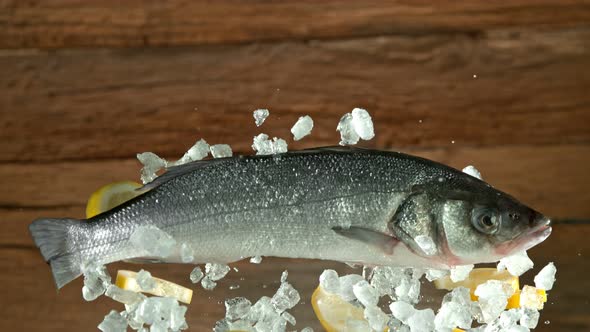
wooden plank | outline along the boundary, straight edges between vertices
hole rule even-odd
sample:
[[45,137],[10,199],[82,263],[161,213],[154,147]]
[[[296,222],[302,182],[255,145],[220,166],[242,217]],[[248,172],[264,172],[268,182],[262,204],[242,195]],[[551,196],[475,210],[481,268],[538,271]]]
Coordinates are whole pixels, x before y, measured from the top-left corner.
[[[590,219],[590,207],[587,203],[587,195],[582,194],[590,187],[590,178],[587,174],[587,166],[590,162],[590,145],[577,146],[563,145],[564,146],[476,148],[465,148],[409,151],[421,156],[442,162],[457,168],[462,168],[469,164],[475,165],[482,173],[485,179],[494,186],[515,196],[525,203],[554,218],[569,219]],[[12,164],[0,164],[0,176],[3,180],[3,189],[0,194],[0,219],[5,228],[0,234],[0,244],[25,245],[32,245],[27,228],[31,221],[40,217],[64,217],[83,218],[87,199],[95,189],[109,182],[138,178],[139,164],[134,160],[114,160],[116,161],[69,162],[50,164],[36,164],[16,166]]]
[[[335,128],[339,118],[354,107],[366,107],[375,118],[377,138],[368,145],[382,147],[433,147],[450,146],[452,141],[461,146],[485,146],[515,144],[550,144],[590,142],[590,96],[587,92],[590,85],[590,65],[590,27],[549,31],[507,30],[489,32],[477,38],[465,35],[403,36],[321,42],[138,50],[102,50],[3,52],[0,60],[0,161],[42,161],[115,158],[129,158],[139,151],[152,150],[165,155],[179,155],[197,137],[203,137],[213,143],[235,143],[238,150],[248,150],[251,137],[261,131],[280,137],[290,137],[289,129],[299,116],[309,114],[315,119],[314,142],[322,146],[339,142]],[[259,107],[271,108],[271,116],[261,129],[254,126],[251,112]]]
[[[111,309],[122,310],[122,306],[104,298],[88,304],[81,297],[80,291],[82,283],[80,278],[59,292],[55,291],[49,269],[36,250],[6,248],[0,247],[0,263],[7,272],[0,274],[0,282],[3,286],[3,303],[7,304],[0,313],[0,328],[8,331],[19,325],[19,330],[36,331],[92,331]],[[258,265],[241,262],[231,265],[238,267],[239,273],[231,272],[213,292],[206,292],[194,286],[195,293],[187,314],[190,331],[207,331],[224,315],[223,300],[230,297],[244,296],[254,301],[264,295],[270,295],[276,290],[281,272],[287,268],[289,272],[289,279],[301,293],[302,302],[291,311],[298,320],[297,329],[310,325],[317,331],[322,331],[309,305],[312,291],[317,286],[319,273],[325,268],[335,268],[341,273],[359,273],[339,263],[265,258],[262,264]],[[554,261],[558,267],[557,283],[549,295],[549,302],[541,313],[538,332],[584,331],[590,329],[590,318],[587,307],[587,291],[590,287],[590,279],[580,276],[590,269],[590,260],[586,259],[590,251],[590,242],[585,240],[590,234],[590,225],[557,225],[550,239],[529,252],[536,264],[535,270],[527,274],[522,284],[530,284],[532,276],[548,261]],[[144,266],[116,263],[109,266],[110,273],[122,268],[137,270],[147,268],[155,275],[191,287],[187,277],[192,267],[185,265],[154,265]],[[425,301],[432,301],[430,305],[438,307],[442,294],[431,290],[428,283],[423,283]],[[238,290],[229,290],[229,285],[240,285]],[[548,320],[550,325],[542,323]]]
[[323,1],[282,1],[278,2],[258,1],[158,1],[70,1],[66,0],[25,2],[12,0],[0,2],[0,48],[47,48],[103,46],[120,47],[189,45],[215,43],[239,43],[284,40],[300,40],[402,34],[416,35],[434,32],[443,33],[455,31],[472,32],[491,28],[519,26],[569,26],[580,23],[587,23],[590,19],[590,6],[587,1],[555,0],[530,1],[524,0],[502,1],[365,1],[361,2]]

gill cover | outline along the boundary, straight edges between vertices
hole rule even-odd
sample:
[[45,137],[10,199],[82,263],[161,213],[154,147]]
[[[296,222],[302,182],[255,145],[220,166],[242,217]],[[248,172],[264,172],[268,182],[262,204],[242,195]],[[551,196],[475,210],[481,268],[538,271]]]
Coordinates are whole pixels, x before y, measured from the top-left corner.
[[424,192],[416,192],[409,195],[399,207],[395,213],[389,226],[393,234],[417,254],[428,257],[437,255],[439,253],[438,242],[438,232],[436,222],[435,213],[437,213],[437,199]]

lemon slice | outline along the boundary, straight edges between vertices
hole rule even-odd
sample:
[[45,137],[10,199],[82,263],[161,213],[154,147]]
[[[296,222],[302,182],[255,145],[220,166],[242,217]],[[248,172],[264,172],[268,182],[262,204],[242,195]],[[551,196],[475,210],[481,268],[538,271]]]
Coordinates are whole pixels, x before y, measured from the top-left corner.
[[113,208],[139,195],[141,192],[135,190],[143,185],[130,181],[120,181],[122,182],[117,182],[106,185],[100,188],[91,195],[86,206],[86,217],[90,218]]
[[515,293],[519,290],[519,278],[511,275],[507,270],[499,271],[495,268],[478,268],[472,270],[466,279],[458,282],[453,282],[449,276],[434,281],[434,284],[437,289],[442,289],[451,290],[458,287],[465,287],[471,290],[470,291],[472,300],[476,301],[477,297],[474,293],[476,288],[481,284],[483,284],[489,280],[497,280],[502,281],[510,285],[513,289]]
[[349,331],[347,321],[350,320],[365,320],[363,309],[355,306],[344,300],[338,295],[327,292],[320,286],[318,286],[312,295],[311,301],[313,309],[317,317],[321,324],[327,332],[344,332]]
[[142,292],[158,296],[175,298],[179,301],[189,305],[192,299],[193,291],[190,289],[165,280],[157,278],[152,278],[155,282],[155,287],[149,291],[142,290],[137,282],[136,276],[136,272],[125,270],[118,270],[115,285],[122,289],[137,292]]

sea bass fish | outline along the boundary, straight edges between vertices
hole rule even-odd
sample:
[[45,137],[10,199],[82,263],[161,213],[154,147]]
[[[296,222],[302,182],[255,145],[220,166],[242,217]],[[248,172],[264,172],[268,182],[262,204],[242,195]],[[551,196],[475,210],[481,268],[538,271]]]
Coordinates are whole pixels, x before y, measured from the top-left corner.
[[[104,264],[122,260],[135,261],[181,262],[181,246],[191,248],[195,263],[213,262],[228,263],[254,256],[269,256],[331,260],[373,266],[382,265],[447,269],[457,265],[496,261],[514,252],[529,249],[550,235],[549,219],[510,196],[493,188],[487,183],[453,168],[425,159],[401,153],[345,147],[327,147],[263,156],[242,156],[200,161],[174,167],[144,187],[141,195],[111,210],[87,220],[63,219],[39,219],[30,224],[30,231],[45,260],[50,264],[58,289],[82,274],[82,267],[89,262]],[[155,226],[175,239],[176,246],[164,257],[152,257],[132,243],[131,238],[137,229]]]

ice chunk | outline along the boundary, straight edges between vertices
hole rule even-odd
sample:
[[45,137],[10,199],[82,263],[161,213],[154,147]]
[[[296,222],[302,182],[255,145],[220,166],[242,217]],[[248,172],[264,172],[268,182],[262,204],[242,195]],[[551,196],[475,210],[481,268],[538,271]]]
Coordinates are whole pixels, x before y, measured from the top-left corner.
[[217,285],[217,283],[215,281],[211,280],[209,276],[206,276],[202,278],[201,282],[201,286],[206,290],[213,290]]
[[154,289],[156,285],[156,281],[152,278],[151,273],[142,269],[137,273],[136,277],[137,283],[141,290],[145,291],[149,291]]
[[123,332],[127,331],[127,322],[125,318],[120,315],[117,311],[111,309],[110,313],[105,316],[103,321],[98,325],[98,329],[104,332]]
[[248,314],[250,310],[252,305],[250,301],[243,297],[237,297],[235,298],[226,300],[225,303],[226,312],[226,316],[225,316],[228,320],[233,321],[240,319],[244,317]]
[[415,310],[413,314],[407,319],[407,324],[410,328],[410,332],[416,332],[433,331],[435,326],[434,323],[435,315],[432,309],[428,309],[420,310]]
[[[229,324],[229,331],[250,331],[254,331],[250,323],[250,322],[243,320],[236,320],[238,321],[230,322]],[[227,331],[228,331],[228,330],[224,330]]]
[[306,327],[302,329],[301,332],[314,332],[314,330],[310,327]]
[[340,288],[340,296],[346,301],[351,301],[355,299],[355,296],[353,290],[353,285],[364,279],[360,275],[354,274],[348,274],[350,275],[343,276],[339,278]]
[[283,283],[287,281],[288,275],[288,271],[286,270],[284,271],[283,271],[281,275],[280,282]]
[[161,158],[155,154],[151,152],[146,152],[137,154],[137,159],[144,165],[141,171],[141,179],[144,184],[148,183],[154,180],[157,176],[157,172],[163,168],[167,167],[167,161]]
[[159,257],[165,258],[171,255],[176,245],[176,241],[167,233],[155,226],[151,225],[145,225],[137,228],[130,237],[130,241],[137,249],[145,252],[146,256]]
[[355,296],[363,306],[367,307],[370,306],[376,306],[379,300],[377,292],[366,280],[362,280],[358,282],[353,286],[353,292]]
[[288,151],[288,146],[285,140],[278,138],[274,137],[273,140],[274,151],[273,154],[284,153]]
[[257,152],[256,155],[265,155],[281,153],[287,152],[288,147],[286,141],[282,139],[274,137],[272,141],[270,140],[268,135],[264,134],[260,134],[254,137],[253,142],[252,148]]
[[465,173],[481,180],[482,179],[481,174],[474,166],[470,165],[467,165],[462,171]]
[[338,294],[340,291],[340,283],[337,271],[331,270],[324,270],[319,278],[319,283],[323,290],[329,293],[334,294]]
[[401,282],[398,286],[395,287],[395,294],[398,300],[405,301],[411,303],[416,303],[419,301],[420,291],[420,283],[419,279],[414,278],[410,276],[406,276]]
[[185,317],[188,308],[186,306],[178,305],[178,302],[176,302],[176,305],[172,307],[169,316],[169,322],[171,331],[176,331],[188,328]]
[[294,326],[295,324],[296,326],[296,321],[295,317],[291,314],[285,311],[281,315],[281,317],[285,320],[290,324]]
[[375,268],[374,268],[371,280],[371,284],[376,290],[379,296],[390,295],[388,296],[393,297],[395,293],[395,288],[399,286],[403,280],[407,278],[404,268],[394,267],[380,266]]
[[539,310],[543,309],[544,305],[544,297],[538,293],[536,288],[531,286],[525,285],[522,289],[520,295],[520,304],[521,308],[527,308]]
[[250,263],[256,264],[260,264],[262,261],[262,256],[254,256],[250,258]]
[[194,161],[201,160],[208,156],[210,148],[208,143],[203,139],[201,139],[194,144],[180,159],[174,162],[170,163],[170,165],[175,166],[185,164]]
[[409,328],[407,325],[403,325],[403,323],[397,319],[392,316],[391,316],[387,324],[389,331],[404,332],[409,332]]
[[364,316],[372,330],[377,331],[384,331],[390,318],[388,315],[383,312],[380,308],[375,305],[367,305],[364,310]]
[[291,132],[294,136],[294,140],[297,141],[306,136],[310,134],[314,124],[312,119],[310,116],[306,115],[307,116],[300,117],[293,127],[291,128]]
[[125,290],[120,288],[115,285],[111,284],[106,290],[105,295],[111,298],[116,301],[129,305],[140,302],[146,298],[143,294],[138,293],[131,291]]
[[556,268],[553,262],[549,262],[534,278],[535,287],[546,290],[551,290],[555,281]]
[[515,325],[518,322],[522,315],[521,310],[517,309],[511,309],[502,312],[497,322],[493,322],[492,326],[496,326],[501,329],[508,329]]
[[464,309],[460,304],[453,302],[446,302],[448,303],[443,303],[435,317],[434,323],[437,331],[441,331],[458,327],[463,329],[467,329],[471,327],[472,319],[470,312]]
[[282,282],[279,288],[276,292],[271,299],[271,303],[274,307],[276,311],[280,313],[295,306],[300,300],[300,296],[298,291],[288,282]]
[[203,278],[204,274],[201,269],[201,268],[197,266],[191,272],[189,277],[192,283],[197,283]]
[[339,143],[341,145],[353,145],[358,143],[360,137],[356,132],[352,125],[353,118],[351,114],[347,112],[340,120],[337,126],[336,130],[340,132],[341,140]]
[[99,265],[92,262],[86,264],[82,269],[84,276],[84,285],[82,289],[83,298],[87,301],[93,301],[105,292],[107,288],[111,283],[111,277],[108,273],[105,266]]
[[128,314],[131,316],[135,326],[141,327],[141,325],[146,324],[151,325],[150,331],[154,330],[161,331],[168,331],[168,329],[175,331],[185,329],[188,327],[185,320],[185,316],[187,308],[184,306],[180,306],[177,300],[169,297],[150,297],[141,302],[132,313]]
[[522,314],[520,318],[520,325],[524,326],[528,328],[533,329],[537,327],[539,318],[540,316],[539,312],[537,310],[528,308],[523,308],[525,309],[521,309]]
[[390,304],[389,307],[393,316],[394,317],[402,322],[402,323],[407,324],[409,318],[414,315],[414,314],[416,310],[411,304],[401,301],[395,301]]
[[271,298],[263,296],[252,306],[246,318],[249,322],[255,323],[261,321],[265,321],[267,322],[274,319],[278,315],[275,310],[271,302]]
[[470,329],[473,318],[473,316],[476,312],[475,308],[477,304],[471,301],[469,289],[464,287],[456,287],[452,292],[448,293],[444,296],[442,305],[437,314],[434,321],[437,331],[443,331],[458,327],[464,329]]
[[489,323],[496,319],[503,312],[505,307],[506,307],[508,298],[513,294],[514,290],[511,286],[501,281],[495,280],[488,280],[487,282],[478,286],[477,287],[474,293],[478,298],[482,314],[483,322]]
[[220,158],[231,157],[233,154],[232,150],[230,146],[231,145],[223,144],[218,144],[210,146],[210,150],[213,157],[214,158]]
[[225,277],[230,270],[229,266],[225,264],[213,263],[207,263],[205,267],[205,275],[210,279],[213,281],[217,281]]
[[258,109],[253,112],[253,116],[255,120],[255,123],[257,127],[261,126],[266,119],[269,115],[270,113],[268,109]]
[[427,269],[429,270],[426,270],[426,279],[431,282],[442,278],[448,275],[449,275],[449,271],[447,270]]
[[180,248],[180,253],[181,261],[184,263],[189,263],[194,261],[193,249],[188,244],[184,243],[183,243]]
[[421,235],[417,235],[414,239],[416,243],[420,248],[423,252],[425,255],[430,256],[435,255],[437,253],[437,249],[436,245],[430,236]]
[[356,133],[361,139],[366,140],[370,140],[375,136],[374,131],[373,123],[371,117],[368,112],[364,109],[359,108],[355,108],[352,112],[352,125]]
[[454,266],[450,271],[450,279],[454,282],[465,280],[469,275],[474,266],[475,265],[472,264],[468,265],[464,265]]
[[520,276],[525,272],[533,268],[534,264],[527,254],[526,251],[522,251],[510,256],[501,259],[497,266],[498,271],[501,271],[507,269],[510,274],[514,276]]

